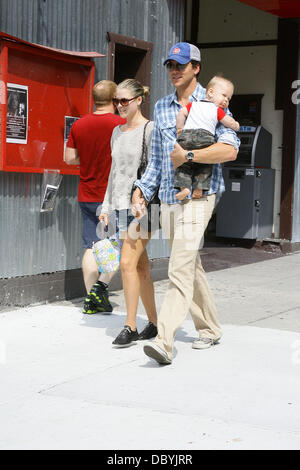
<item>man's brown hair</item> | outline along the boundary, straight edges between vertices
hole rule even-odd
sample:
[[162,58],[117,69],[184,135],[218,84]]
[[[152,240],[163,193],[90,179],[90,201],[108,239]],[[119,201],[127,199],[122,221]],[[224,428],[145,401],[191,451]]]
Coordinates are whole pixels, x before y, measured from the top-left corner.
[[201,73],[201,62],[193,60],[191,60],[192,67],[195,68],[198,66],[200,67],[199,70],[198,74],[196,76],[196,80],[199,81],[200,71]]
[[107,80],[104,80],[100,81],[94,85],[92,93],[95,106],[98,107],[104,106],[109,104],[112,102],[112,98],[115,96],[117,85],[113,81]]

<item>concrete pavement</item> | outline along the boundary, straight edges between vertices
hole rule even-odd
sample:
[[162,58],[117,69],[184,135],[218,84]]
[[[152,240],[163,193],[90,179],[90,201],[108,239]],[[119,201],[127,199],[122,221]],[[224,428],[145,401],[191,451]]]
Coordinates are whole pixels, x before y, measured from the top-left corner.
[[[202,351],[191,349],[191,343],[196,336],[192,321],[189,316],[176,336],[174,362],[168,366],[160,366],[143,354],[141,343],[126,349],[112,349],[111,342],[124,324],[125,310],[122,291],[112,292],[113,314],[86,316],[81,313],[82,300],[29,307],[0,313],[0,449],[271,449],[300,449],[300,252],[286,256],[208,273],[208,279],[215,297],[224,334],[220,344],[210,349]],[[157,281],[155,285],[157,303],[159,308],[167,286],[167,281]],[[138,314],[138,329],[142,329],[146,319],[141,305]]]

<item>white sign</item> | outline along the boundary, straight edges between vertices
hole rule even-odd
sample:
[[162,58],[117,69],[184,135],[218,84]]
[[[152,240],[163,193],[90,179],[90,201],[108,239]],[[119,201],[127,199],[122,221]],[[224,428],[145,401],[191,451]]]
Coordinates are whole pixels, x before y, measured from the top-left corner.
[[240,191],[240,183],[238,182],[232,182],[232,186],[231,190],[234,191]]
[[27,144],[28,115],[28,88],[27,86],[9,83],[7,83],[7,116],[6,135],[6,139],[7,143]]

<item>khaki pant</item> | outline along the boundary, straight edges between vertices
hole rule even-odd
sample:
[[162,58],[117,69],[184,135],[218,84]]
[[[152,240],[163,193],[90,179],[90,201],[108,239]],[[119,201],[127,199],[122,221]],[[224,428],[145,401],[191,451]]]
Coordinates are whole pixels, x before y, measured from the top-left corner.
[[154,341],[168,353],[171,359],[174,340],[176,332],[190,311],[197,331],[204,337],[219,339],[221,335],[221,329],[217,319],[216,307],[201,262],[199,251],[199,247],[204,235],[205,230],[211,217],[215,203],[215,194],[200,199],[188,200],[182,204],[161,204],[161,223],[164,236],[169,239],[171,253],[169,263],[169,284],[158,319],[158,334]]

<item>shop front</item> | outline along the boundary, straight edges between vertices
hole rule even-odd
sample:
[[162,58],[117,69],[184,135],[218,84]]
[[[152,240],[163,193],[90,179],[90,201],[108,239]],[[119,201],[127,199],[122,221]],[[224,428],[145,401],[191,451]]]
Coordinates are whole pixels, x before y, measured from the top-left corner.
[[[230,108],[237,120],[241,121],[240,137],[242,142],[240,155],[235,163],[239,172],[234,172],[225,165],[226,191],[217,210],[217,232],[228,237],[266,239],[279,243],[285,249],[294,250],[300,247],[300,155],[299,97],[300,79],[300,5],[299,1],[261,0],[193,1],[187,1],[187,13],[186,36],[187,40],[198,45],[202,52],[202,66],[200,81],[203,86],[207,84],[211,76],[220,73],[232,80],[235,86],[234,94]],[[258,129],[263,129],[271,139],[266,140],[263,162],[258,163],[253,153],[258,148],[254,146]],[[231,229],[226,228],[228,215],[234,223]],[[245,205],[242,218],[236,215],[241,211],[241,199]],[[246,156],[249,151],[253,157],[247,162]],[[263,183],[263,177],[268,174],[273,176],[267,177],[267,182]],[[259,188],[265,188],[261,198]],[[270,216],[270,201],[272,207]]]

